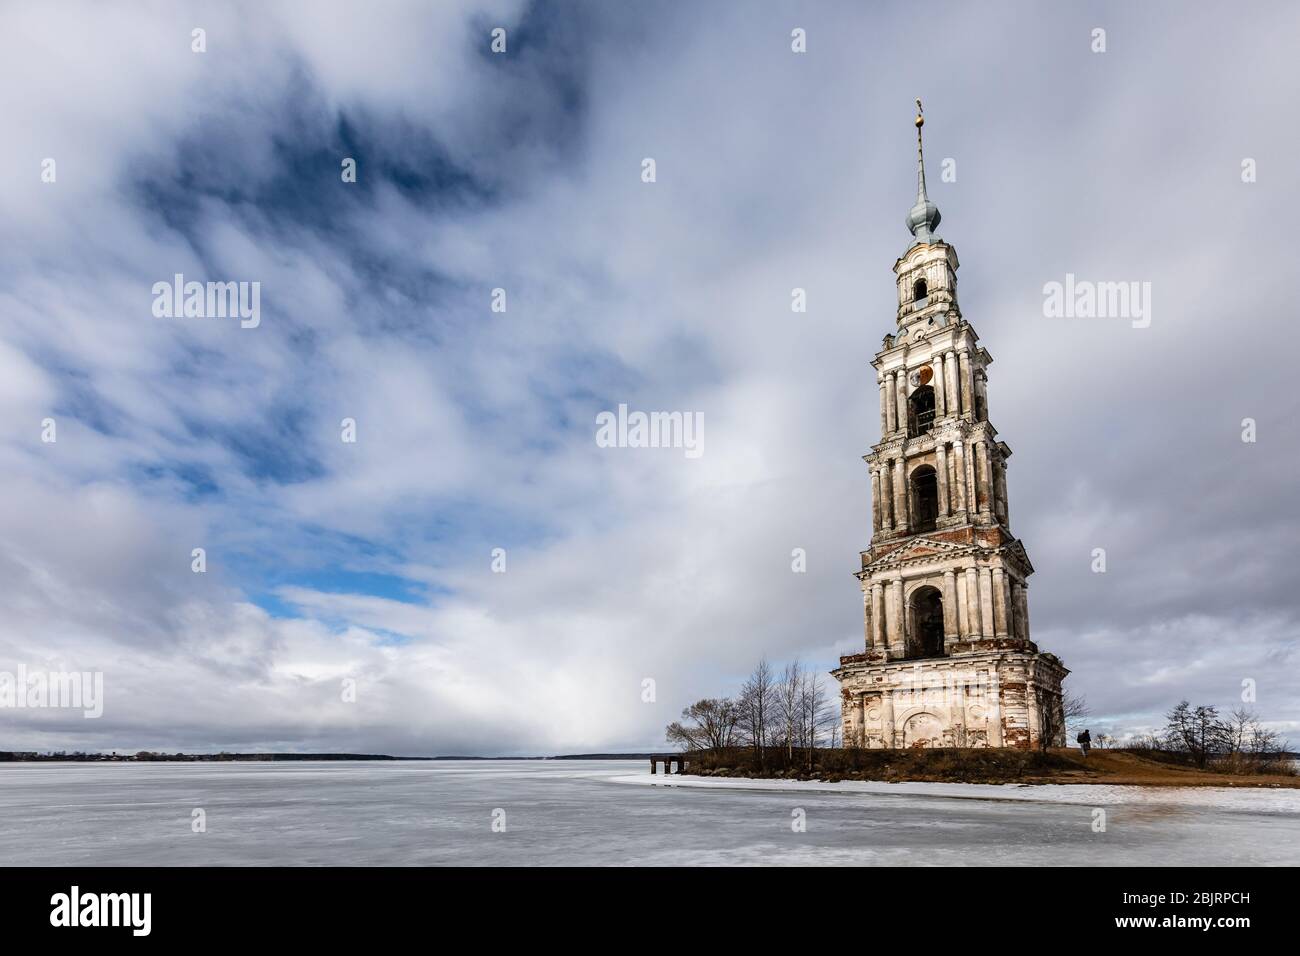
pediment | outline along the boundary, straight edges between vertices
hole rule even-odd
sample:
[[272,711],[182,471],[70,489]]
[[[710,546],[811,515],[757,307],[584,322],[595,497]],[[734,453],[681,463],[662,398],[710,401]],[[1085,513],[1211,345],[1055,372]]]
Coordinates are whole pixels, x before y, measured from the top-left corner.
[[1006,551],[1016,560],[1020,562],[1023,566],[1026,574],[1032,574],[1034,569],[1022,544],[1017,538],[1005,546]]
[[878,568],[927,558],[944,557],[968,552],[970,548],[965,544],[957,544],[925,536],[913,539],[871,562],[867,568]]

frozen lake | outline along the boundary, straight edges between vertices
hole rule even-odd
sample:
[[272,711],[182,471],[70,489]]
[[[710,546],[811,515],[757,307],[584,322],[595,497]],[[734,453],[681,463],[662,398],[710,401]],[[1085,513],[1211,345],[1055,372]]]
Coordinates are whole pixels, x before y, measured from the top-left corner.
[[[640,865],[777,864],[1259,865],[1300,863],[1300,790],[1141,790],[1117,787],[1007,787],[924,784],[801,785],[739,781],[721,787],[688,778],[651,777],[644,761],[443,761],[178,764],[0,764],[0,863],[9,865]],[[192,810],[205,810],[207,832],[191,832]],[[505,832],[493,831],[494,810],[504,811]],[[1098,809],[1105,811],[1105,833],[1092,829]],[[801,810],[807,830],[791,829]]]

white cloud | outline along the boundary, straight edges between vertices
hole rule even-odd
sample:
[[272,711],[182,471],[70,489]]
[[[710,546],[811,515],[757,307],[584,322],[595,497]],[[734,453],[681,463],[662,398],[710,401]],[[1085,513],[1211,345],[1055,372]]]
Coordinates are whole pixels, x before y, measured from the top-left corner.
[[[1295,609],[1285,571],[1297,518],[1288,510],[1296,401],[1285,371],[1295,329],[1276,290],[1294,249],[1283,228],[1297,189],[1282,171],[1297,134],[1277,120],[1298,91],[1284,42],[1202,15],[1160,25],[1116,15],[1116,53],[1090,61],[1067,15],[1003,21],[954,5],[920,65],[905,11],[809,10],[810,53],[790,55],[785,21],[727,5],[655,15],[577,7],[547,24],[517,5],[386,5],[375,17],[323,17],[316,4],[203,12],[210,52],[189,53],[190,9],[26,11],[0,39],[0,102],[12,128],[0,179],[0,210],[17,234],[0,249],[0,395],[8,492],[0,512],[0,605],[7,611],[0,668],[49,659],[107,673],[103,720],[0,717],[1,746],[519,752],[650,747],[686,701],[731,689],[758,656],[802,656],[825,668],[862,638],[854,565],[869,536],[868,484],[860,458],[879,432],[870,358],[893,323],[892,261],[902,251],[913,182],[910,98],[926,97],[930,156],[958,158],[959,181],[932,188],[962,259],[961,304],[994,355],[989,409],[1013,449],[1010,514],[1036,563],[1030,618],[1041,645],[1062,655],[1097,713],[1153,716],[1182,696],[1231,704],[1240,677],[1273,667],[1258,710],[1281,726],[1299,720],[1300,688],[1275,665],[1294,643]],[[1043,320],[1039,289],[1065,272],[1153,282],[1157,314],[1150,329]],[[150,317],[148,286],[174,274],[262,281],[261,328]],[[594,414],[617,405],[704,413],[705,455],[595,447]],[[338,182],[341,116],[364,152],[360,190]],[[498,21],[510,27],[516,58],[498,62],[478,51],[480,31]],[[401,574],[429,587],[402,601],[351,572]],[[1261,157],[1262,182],[1245,187],[1235,175],[1241,155]],[[1236,423],[1257,416],[1262,440],[1243,447]],[[1209,63],[1184,54],[1210,30],[1216,41]],[[39,159],[59,157],[59,183],[39,183]],[[1107,546],[1111,572],[1091,575],[1088,554]],[[44,416],[59,419],[58,445],[38,442]],[[789,312],[792,287],[809,289],[809,313]],[[640,183],[639,161],[657,158],[659,183]],[[358,419],[358,443],[339,442],[341,418]],[[508,573],[490,572],[491,548],[508,549]],[[207,575],[189,571],[194,546],[209,551]],[[809,573],[790,573],[793,547],[807,549]],[[359,680],[356,705],[339,700],[342,678]],[[1222,74],[1244,75],[1252,96],[1222,86]],[[508,289],[508,313],[487,309],[496,286]],[[657,680],[658,703],[641,703],[642,678]]]

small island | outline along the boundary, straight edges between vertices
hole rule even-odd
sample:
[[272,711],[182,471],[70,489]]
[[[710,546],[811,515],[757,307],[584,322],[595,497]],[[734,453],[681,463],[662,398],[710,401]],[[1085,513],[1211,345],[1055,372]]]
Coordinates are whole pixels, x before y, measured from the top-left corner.
[[1277,787],[1300,788],[1293,755],[1284,754],[1249,769],[1218,760],[1201,769],[1176,752],[1128,748],[1093,751],[1085,758],[1078,749],[1056,748],[1032,751],[998,748],[885,750],[817,748],[812,754],[812,770],[807,766],[808,752],[796,749],[791,761],[786,751],[769,749],[762,761],[751,748],[729,748],[719,751],[692,751],[686,755],[687,774],[702,776],[837,781],[852,780],[888,782],[939,782],[985,784],[1096,784],[1159,787]]
[[[666,729],[665,738],[681,752],[672,758],[682,773],[699,776],[821,781],[938,782],[984,784],[1097,784],[1163,787],[1300,787],[1300,760],[1278,733],[1267,728],[1255,713],[1241,706],[1223,716],[1217,707],[1180,702],[1167,713],[1163,730],[1118,741],[1104,735],[1089,749],[1057,746],[1046,736],[1014,746],[934,746],[925,738],[903,747],[840,746],[839,724],[820,674],[793,661],[778,674],[762,659],[734,698],[707,698],[689,706]],[[1090,712],[1085,700],[1067,695],[1062,710],[1062,727],[1082,728]]]

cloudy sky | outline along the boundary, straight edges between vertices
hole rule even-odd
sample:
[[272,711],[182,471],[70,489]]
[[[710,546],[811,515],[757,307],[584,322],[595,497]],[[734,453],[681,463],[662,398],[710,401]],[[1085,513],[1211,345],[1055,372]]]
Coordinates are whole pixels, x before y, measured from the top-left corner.
[[[760,655],[829,668],[862,645],[861,597],[852,574],[870,535],[869,480],[861,457],[880,434],[872,356],[894,324],[893,263],[911,240],[902,222],[915,197],[913,98],[924,99],[932,196],[961,259],[960,302],[991,354],[989,413],[1010,447],[1010,517],[1038,570],[1029,588],[1032,635],[1073,669],[1067,685],[1091,701],[1094,733],[1144,730],[1181,697],[1231,708],[1252,678],[1261,716],[1300,741],[1296,567],[1300,342],[1290,288],[1295,275],[1300,11],[1287,4],[539,4],[495,2],[331,3],[6,5],[0,40],[0,468],[0,667],[104,672],[104,717],[59,710],[0,712],[0,749],[258,749],[507,754],[652,748],[686,702],[732,690]],[[595,415],[618,406],[703,413],[705,454],[596,446]],[[153,316],[152,285],[179,272],[188,279],[260,282],[262,322]],[[1044,318],[1042,287],[1065,278],[1152,283],[1152,321]],[[488,51],[493,28],[506,29],[507,53]],[[806,549],[807,573],[791,573],[791,549]],[[808,312],[791,313],[794,287],[807,289]],[[792,29],[807,30],[807,53],[791,52]],[[341,181],[344,158],[357,160],[357,183]],[[1107,573],[1092,572],[1093,549],[1106,548]],[[357,421],[355,444],[341,441],[342,419]],[[1242,419],[1257,421],[1257,442],[1242,442]]]

